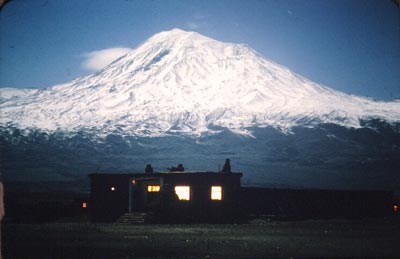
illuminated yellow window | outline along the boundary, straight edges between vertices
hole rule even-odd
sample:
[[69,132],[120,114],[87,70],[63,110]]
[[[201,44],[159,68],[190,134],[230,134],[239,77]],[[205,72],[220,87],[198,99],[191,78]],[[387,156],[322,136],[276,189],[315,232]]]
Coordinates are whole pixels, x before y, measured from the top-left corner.
[[82,208],[87,208],[87,203],[86,202],[82,202]]
[[147,191],[150,192],[159,192],[160,190],[160,186],[158,185],[151,185],[147,186]]
[[190,200],[190,186],[176,186],[175,188],[175,192],[177,195],[180,201],[181,200]]
[[220,186],[212,186],[211,189],[211,200],[222,200],[222,187]]

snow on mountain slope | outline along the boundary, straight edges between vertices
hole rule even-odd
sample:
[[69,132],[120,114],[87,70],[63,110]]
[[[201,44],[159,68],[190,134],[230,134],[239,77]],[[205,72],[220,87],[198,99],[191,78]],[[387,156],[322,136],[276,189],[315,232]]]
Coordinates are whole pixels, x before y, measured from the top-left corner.
[[0,89],[0,108],[1,112],[0,126],[11,125],[20,128],[37,128],[47,131],[55,131],[60,130],[72,132],[82,129],[97,131],[104,134],[112,132],[142,136],[158,136],[171,133],[182,133],[190,135],[199,135],[203,133],[211,133],[219,126],[228,128],[237,133],[248,134],[246,128],[253,126],[271,126],[285,130],[297,125],[311,127],[318,123],[334,123],[348,127],[360,127],[360,119],[377,118],[390,122],[400,122],[400,101],[380,102],[339,92],[313,82],[292,72],[288,69],[266,59],[246,45],[225,43],[208,38],[197,33],[176,29],[156,34],[134,50],[116,60],[104,69],[94,74],[43,90],[29,91],[16,94],[9,94],[10,90]]
[[0,102],[8,99],[15,98],[21,96],[27,95],[28,93],[32,93],[40,90],[36,89],[27,89],[9,88],[0,88]]

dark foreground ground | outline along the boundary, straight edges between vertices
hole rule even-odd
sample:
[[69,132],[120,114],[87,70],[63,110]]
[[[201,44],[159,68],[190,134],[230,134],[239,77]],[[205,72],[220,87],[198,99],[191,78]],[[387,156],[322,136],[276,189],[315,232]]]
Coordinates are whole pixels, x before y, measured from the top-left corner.
[[349,221],[345,220],[282,222],[256,222],[244,225],[130,225],[75,223],[17,224],[3,224],[2,233],[4,259],[55,258],[53,259],[68,258],[125,259],[130,258],[400,258],[400,222],[398,218],[389,220],[371,220]]

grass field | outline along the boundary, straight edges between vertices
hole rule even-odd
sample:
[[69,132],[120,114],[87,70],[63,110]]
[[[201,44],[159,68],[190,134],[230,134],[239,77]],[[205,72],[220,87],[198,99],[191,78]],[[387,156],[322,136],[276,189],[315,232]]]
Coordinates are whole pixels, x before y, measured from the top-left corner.
[[3,224],[2,234],[3,254],[5,259],[53,258],[51,259],[68,258],[124,259],[131,258],[400,258],[400,220],[372,220],[350,221],[345,220],[325,221],[272,222],[258,224],[232,225],[130,225],[75,223],[17,224]]

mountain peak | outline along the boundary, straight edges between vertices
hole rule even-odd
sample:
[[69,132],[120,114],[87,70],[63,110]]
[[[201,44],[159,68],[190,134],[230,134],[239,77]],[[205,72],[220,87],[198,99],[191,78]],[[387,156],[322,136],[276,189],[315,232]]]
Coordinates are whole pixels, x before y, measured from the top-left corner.
[[214,40],[195,32],[189,32],[178,29],[157,33],[135,49],[97,73],[45,90],[14,94],[14,98],[4,98],[0,103],[1,110],[0,125],[12,125],[18,128],[36,128],[52,131],[63,130],[75,132],[84,129],[95,129],[101,134],[119,132],[124,134],[153,136],[180,133],[195,135],[214,132],[216,128],[223,127],[242,134],[249,134],[248,129],[257,126],[261,127],[270,126],[285,130],[297,125],[312,126],[318,123],[333,123],[351,127],[360,127],[360,118],[378,118],[389,121],[400,121],[400,102],[375,102],[365,98],[348,95],[317,84],[292,72],[288,69],[266,59],[252,49],[239,44],[225,43]]
[[186,31],[179,28],[173,28],[173,29],[165,31],[158,33],[159,34],[164,34],[181,35],[186,35],[191,33],[195,33],[192,31]]
[[186,31],[176,28],[171,30],[158,33],[149,38],[144,44],[151,45],[162,46],[166,48],[173,48],[171,47],[180,48],[184,48],[188,46],[195,47],[193,46],[198,46],[205,42],[215,41],[211,39],[196,32],[190,31]]
[[198,35],[204,37],[206,37],[196,32],[192,31],[187,31],[177,28],[176,28],[169,30],[160,32],[152,36],[153,37],[176,37],[174,38],[187,37],[193,35]]

